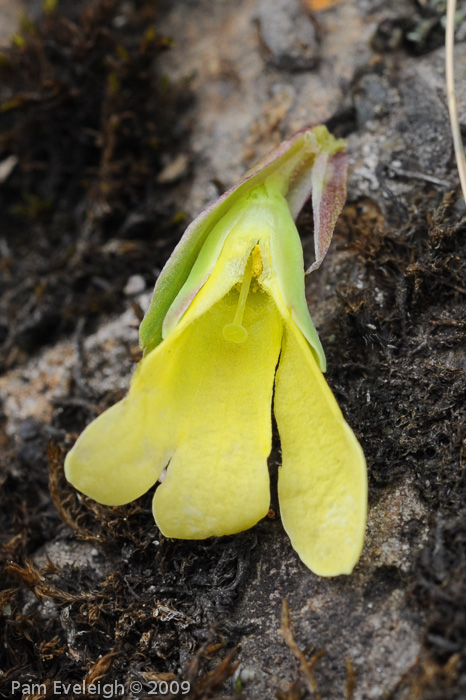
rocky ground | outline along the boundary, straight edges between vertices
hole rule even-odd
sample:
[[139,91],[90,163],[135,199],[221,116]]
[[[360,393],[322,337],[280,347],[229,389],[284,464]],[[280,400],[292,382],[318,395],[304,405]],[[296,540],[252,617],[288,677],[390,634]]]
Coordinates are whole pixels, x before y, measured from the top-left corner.
[[[12,40],[7,20],[20,3],[1,2],[0,103],[0,441],[2,453],[0,509],[1,594],[0,695],[30,698],[73,696],[53,682],[122,683],[125,697],[188,697],[192,699],[454,700],[466,697],[466,354],[466,226],[452,149],[444,87],[443,16],[446,4],[440,0],[337,1],[313,0],[210,0],[67,2],[30,3]],[[137,328],[157,275],[189,220],[238,179],[251,164],[297,128],[320,122],[347,139],[350,165],[347,202],[323,267],[308,278],[308,301],[327,355],[329,383],[366,453],[371,484],[366,546],[352,576],[320,580],[301,564],[282,528],[274,494],[272,506],[278,514],[240,535],[201,542],[168,541],[154,528],[150,493],[125,508],[106,508],[78,495],[63,477],[63,459],[82,428],[124,394],[138,358]],[[466,129],[466,28],[464,4],[459,3],[456,57],[460,120]],[[312,262],[312,214],[307,207],[299,220],[306,260]],[[273,482],[281,460],[277,439],[270,463]]]

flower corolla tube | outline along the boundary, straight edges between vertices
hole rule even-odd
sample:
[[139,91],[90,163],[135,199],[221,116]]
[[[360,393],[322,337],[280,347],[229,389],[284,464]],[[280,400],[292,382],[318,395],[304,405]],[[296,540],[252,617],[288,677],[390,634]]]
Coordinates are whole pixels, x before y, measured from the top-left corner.
[[249,529],[267,514],[271,503],[267,459],[271,450],[272,430],[271,409],[272,403],[281,442],[282,462],[278,474],[278,494],[282,523],[299,557],[315,573],[324,577],[351,573],[362,550],[366,518],[367,486],[365,460],[360,445],[345,420],[323,376],[325,357],[306,304],[302,247],[294,220],[312,193],[316,258],[311,270],[319,266],[328,249],[334,226],[345,200],[346,158],[344,141],[334,139],[323,125],[302,131],[280,145],[190,225],[158,279],[153,298],[139,330],[144,355],[132,379],[128,395],[93,421],[79,438],[65,460],[66,478],[79,490],[104,505],[123,505],[141,496],[160,479],[153,500],[154,519],[161,532],[169,538],[196,539],[228,535]]

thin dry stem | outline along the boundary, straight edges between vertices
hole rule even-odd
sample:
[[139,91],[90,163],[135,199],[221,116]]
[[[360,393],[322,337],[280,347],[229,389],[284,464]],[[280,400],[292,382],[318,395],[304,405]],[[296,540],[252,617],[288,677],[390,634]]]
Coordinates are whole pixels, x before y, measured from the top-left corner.
[[446,40],[446,73],[447,95],[452,135],[453,139],[456,159],[464,199],[466,203],[466,162],[459,124],[458,118],[454,76],[454,37],[456,4],[456,0],[448,0],[447,9]]
[[298,646],[295,640],[294,634],[291,625],[288,602],[283,598],[282,605],[281,627],[280,631],[286,643],[300,664],[300,669],[304,676],[313,700],[321,700],[321,696],[317,690],[317,684],[314,677],[314,668],[316,664],[324,654],[323,650],[318,650],[308,661],[304,654]]

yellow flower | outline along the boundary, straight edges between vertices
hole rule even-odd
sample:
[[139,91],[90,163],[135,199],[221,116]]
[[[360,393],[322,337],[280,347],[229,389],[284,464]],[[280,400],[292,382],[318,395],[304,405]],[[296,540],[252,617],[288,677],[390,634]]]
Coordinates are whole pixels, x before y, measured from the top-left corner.
[[251,527],[267,514],[271,500],[267,459],[271,449],[271,399],[281,440],[283,464],[279,469],[278,492],[282,522],[301,560],[318,575],[329,576],[351,572],[359,557],[364,539],[367,493],[364,455],[323,377],[325,358],[307,308],[304,290],[303,257],[298,233],[293,221],[312,188],[317,259],[314,268],[319,265],[329,245],[333,227],[344,201],[346,162],[343,142],[334,140],[323,126],[299,133],[281,145],[241,181],[192,223],[158,280],[151,306],[139,330],[145,354],[132,380],[128,396],[97,418],[82,434],[65,460],[66,477],[77,489],[106,505],[121,505],[141,496],[160,479],[153,501],[154,519],[166,537],[196,539],[233,534]]

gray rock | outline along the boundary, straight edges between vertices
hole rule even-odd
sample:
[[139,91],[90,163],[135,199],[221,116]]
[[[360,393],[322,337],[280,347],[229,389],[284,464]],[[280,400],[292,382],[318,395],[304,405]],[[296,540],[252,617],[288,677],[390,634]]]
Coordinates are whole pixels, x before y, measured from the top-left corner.
[[274,2],[264,0],[260,3],[258,18],[260,37],[268,59],[279,68],[292,71],[301,70],[308,70],[314,68],[319,60],[320,44],[316,27],[309,15],[305,11],[299,0],[274,0]]

